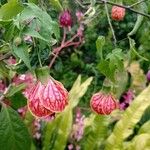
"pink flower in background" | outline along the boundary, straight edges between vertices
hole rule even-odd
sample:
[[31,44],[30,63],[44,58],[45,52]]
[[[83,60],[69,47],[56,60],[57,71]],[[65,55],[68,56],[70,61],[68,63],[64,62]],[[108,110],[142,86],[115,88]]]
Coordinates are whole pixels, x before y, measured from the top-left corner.
[[73,144],[69,144],[68,146],[68,150],[73,150]]
[[149,70],[146,75],[147,81],[150,82],[150,70]]
[[26,83],[27,84],[27,88],[28,87],[32,86],[35,81],[35,79],[31,73],[26,73],[28,74],[24,74],[16,76],[13,78],[13,83],[16,85],[23,84],[21,83]]
[[82,139],[84,131],[84,122],[85,116],[81,114],[81,112],[79,108],[78,108],[76,112],[76,117],[74,125],[73,123],[73,128],[71,134],[71,138],[77,141],[80,141]]
[[40,132],[41,128],[40,119],[35,119],[32,124],[33,124],[33,137],[38,140],[41,138],[41,130]]
[[84,15],[81,11],[77,11],[76,14],[76,15],[78,22],[79,22],[83,19]]
[[10,58],[6,60],[9,65],[13,65],[16,64],[16,59],[11,56]]
[[123,94],[120,100],[119,108],[122,110],[125,110],[130,104],[133,100],[135,96],[133,91],[132,90],[128,90],[127,92]]
[[25,107],[22,107],[17,110],[21,117],[24,118],[26,114],[27,110],[27,109],[26,105]]
[[27,42],[28,42],[32,43],[33,41],[31,36],[27,35],[24,37],[24,41]]
[[0,80],[0,92],[4,92],[4,91],[6,87],[4,83],[3,84],[3,80]]

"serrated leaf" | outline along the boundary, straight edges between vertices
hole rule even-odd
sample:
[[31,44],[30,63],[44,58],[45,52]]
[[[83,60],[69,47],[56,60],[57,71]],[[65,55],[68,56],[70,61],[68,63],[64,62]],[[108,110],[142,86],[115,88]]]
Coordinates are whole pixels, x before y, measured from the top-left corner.
[[18,114],[18,113],[11,108],[6,106],[7,105],[3,105],[0,114],[0,147],[4,150],[28,150],[30,149],[31,141],[28,131]]
[[92,122],[86,126],[84,133],[84,137],[82,141],[83,141],[83,145],[82,149],[85,150],[89,149],[90,150],[99,149],[100,145],[103,141],[103,140],[106,136],[108,131],[108,118],[109,117],[105,116],[94,115],[94,118]]
[[150,148],[150,141],[149,143],[150,139],[150,134],[148,134],[144,133],[146,134],[141,134],[134,137],[134,139],[133,139],[131,144],[129,148],[126,150],[149,150]]
[[149,86],[144,90],[142,91],[140,95],[136,97],[128,108],[127,108],[122,117],[116,124],[113,131],[107,140],[106,145],[106,150],[110,150],[123,149],[123,141],[133,133],[133,129],[134,127],[139,121],[142,115],[146,109],[150,104],[149,100],[150,98],[149,92],[150,90],[150,86]]
[[26,45],[22,45],[17,47],[14,45],[13,46],[13,51],[16,55],[16,56],[22,60],[31,71],[30,58],[29,60],[28,47]]

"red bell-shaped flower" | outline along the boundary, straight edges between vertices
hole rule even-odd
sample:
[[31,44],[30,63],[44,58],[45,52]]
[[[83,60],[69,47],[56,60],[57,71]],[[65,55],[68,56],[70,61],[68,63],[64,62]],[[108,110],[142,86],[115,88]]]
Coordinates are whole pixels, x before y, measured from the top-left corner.
[[51,115],[52,113],[53,115],[53,112],[45,108],[41,103],[39,99],[39,98],[38,94],[39,95],[41,83],[39,82],[30,89],[28,89],[25,93],[26,98],[27,96],[28,102],[28,108],[33,115],[33,116],[38,117],[46,117]]
[[48,82],[47,84],[43,84],[40,88],[39,96],[41,104],[46,108],[53,112],[59,112],[63,111],[65,107],[68,103],[68,93],[67,91],[61,83],[57,81],[52,78],[49,78]]
[[125,13],[125,8],[120,7],[116,6],[114,6],[112,7],[111,16],[113,20],[120,21],[124,19]]
[[104,115],[108,115],[114,110],[118,107],[118,105],[115,98],[110,94],[105,94],[101,92],[94,94],[91,99],[90,104],[91,107],[93,111],[99,114]]
[[72,23],[72,19],[71,14],[67,9],[66,11],[64,11],[60,14],[59,18],[59,22],[62,27],[71,27]]
[[24,95],[27,97],[28,101],[28,107],[31,112],[34,116],[41,117],[45,117],[50,116],[50,115],[55,113],[56,112],[60,112],[64,110],[66,105],[68,104],[68,93],[67,91],[61,83],[53,79],[49,74],[49,69],[48,67],[44,67],[36,70],[36,73],[38,81],[33,87],[29,87],[25,90]]

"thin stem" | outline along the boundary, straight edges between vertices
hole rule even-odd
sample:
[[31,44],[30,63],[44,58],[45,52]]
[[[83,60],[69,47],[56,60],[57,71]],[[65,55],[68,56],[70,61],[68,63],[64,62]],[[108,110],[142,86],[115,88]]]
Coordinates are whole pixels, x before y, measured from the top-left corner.
[[56,58],[58,57],[59,52],[58,50],[52,59],[49,65],[49,68],[51,68],[53,64],[54,63]]
[[63,45],[66,39],[66,28],[64,26],[63,31],[64,29],[63,34],[63,39],[61,43],[61,45]]
[[111,22],[108,10],[107,3],[105,3],[105,8],[108,21],[113,37],[114,41],[114,45],[116,48],[116,42],[117,42],[114,30],[112,25]]
[[143,2],[148,1],[146,0],[143,0],[139,1],[129,6],[129,8],[133,7]]
[[39,61],[40,67],[42,67],[42,64],[39,52],[39,50],[37,50],[38,59]]

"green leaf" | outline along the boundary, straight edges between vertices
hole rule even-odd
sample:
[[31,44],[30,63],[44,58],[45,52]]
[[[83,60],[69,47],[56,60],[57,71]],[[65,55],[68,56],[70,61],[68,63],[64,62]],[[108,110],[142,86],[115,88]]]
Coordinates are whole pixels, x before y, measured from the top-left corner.
[[134,56],[133,55],[137,56],[142,59],[146,61],[150,61],[148,59],[140,55],[136,50],[135,45],[135,41],[129,37],[128,37],[130,45],[130,50],[131,54],[130,54],[133,58]]
[[0,114],[0,147],[4,150],[29,150],[31,145],[31,140],[27,129],[16,111],[15,111],[11,108],[5,105],[3,105]]
[[97,40],[96,41],[97,55],[99,58],[103,59],[103,49],[102,49],[105,44],[105,37],[103,36],[99,36]]
[[141,134],[134,137],[134,139],[133,139],[131,144],[129,148],[126,150],[149,150],[150,148],[150,141],[149,143],[150,139],[150,134],[144,133],[146,134]]
[[70,107],[74,108],[79,102],[80,98],[84,95],[87,90],[93,79],[92,77],[89,78],[81,84],[81,76],[79,76],[75,82],[72,88],[69,93],[69,103]]
[[1,77],[10,79],[9,73],[9,69],[7,68],[5,63],[1,61],[0,62],[0,75]]
[[25,35],[32,36],[32,37],[40,39],[44,41],[49,42],[48,40],[43,37],[36,31],[32,29],[32,30],[29,29],[27,30],[24,32],[23,32]]
[[11,86],[6,95],[4,96],[6,97],[10,97],[17,93],[18,92],[24,89],[25,89],[26,85],[25,84],[21,84],[16,86]]
[[145,90],[142,91],[140,95],[136,97],[128,108],[127,108],[122,117],[116,124],[113,131],[107,140],[106,145],[106,150],[114,150],[119,149],[117,150],[123,149],[123,141],[133,133],[134,126],[138,123],[142,115],[146,109],[150,104],[149,100],[150,98],[150,93],[149,95],[150,87],[149,85]]
[[[130,33],[128,33],[128,36],[132,36],[132,35],[136,34],[136,33],[142,24],[143,20],[144,20],[144,16],[140,15],[137,15],[137,19],[135,24],[134,27]],[[145,2],[143,2],[137,6],[139,6],[138,10],[139,8],[139,11],[145,13],[145,12],[148,13],[148,8]]]
[[49,0],[51,6],[55,8],[55,9],[59,11],[63,11],[63,6],[62,8],[61,4],[59,0]]
[[112,65],[108,62],[110,61],[104,60],[100,61],[100,63],[98,64],[98,68],[100,72],[112,81],[115,81],[114,76],[116,67],[114,67],[116,66],[112,64]]
[[150,121],[148,121],[142,125],[138,132],[138,134],[141,134],[146,133],[150,134]]
[[14,1],[10,1],[2,6],[0,9],[0,20],[9,20],[13,18],[15,16],[22,11],[23,7],[21,6],[20,2],[17,1],[19,0],[12,0]]
[[12,96],[8,98],[10,100],[11,104],[12,107],[17,110],[19,108],[23,107],[27,105],[27,100],[21,92],[18,92],[16,93]]
[[22,60],[31,71],[30,59],[29,58],[28,47],[25,45],[21,45],[17,47],[14,45],[13,46],[13,51],[16,55],[16,56]]
[[[105,116],[95,115],[94,114],[94,118],[92,122],[86,126],[84,133],[84,137],[82,141],[83,141],[83,145],[82,149],[85,150],[89,149],[90,150],[95,150],[99,149],[101,144],[103,144],[101,143],[105,141],[103,141],[106,137],[108,130],[108,117]],[[89,116],[93,118],[93,113],[92,116]],[[85,123],[86,125],[86,122]]]

